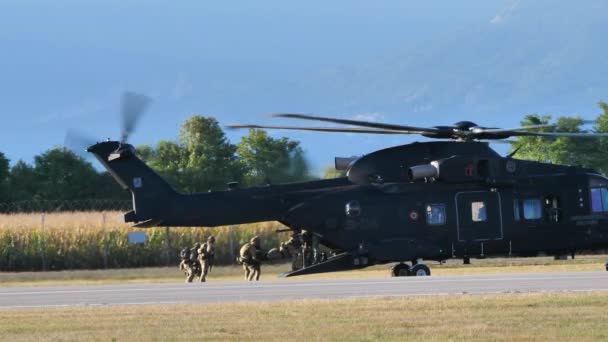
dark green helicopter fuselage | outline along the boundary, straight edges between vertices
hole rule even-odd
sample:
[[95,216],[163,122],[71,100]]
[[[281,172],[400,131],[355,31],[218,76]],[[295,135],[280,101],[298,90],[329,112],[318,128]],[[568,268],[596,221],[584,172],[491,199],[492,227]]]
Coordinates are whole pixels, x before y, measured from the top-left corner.
[[410,144],[377,151],[356,160],[349,169],[348,178],[190,194],[178,193],[137,157],[132,146],[115,142],[101,142],[89,148],[122,186],[133,193],[133,210],[125,215],[126,220],[140,226],[216,226],[265,221],[278,221],[294,230],[312,231],[322,244],[338,252],[348,253],[358,266],[398,261],[435,260],[464,257],[486,257],[510,255],[530,256],[542,253],[557,255],[608,248],[608,180],[591,169],[526,161],[500,156],[482,142],[435,142]]

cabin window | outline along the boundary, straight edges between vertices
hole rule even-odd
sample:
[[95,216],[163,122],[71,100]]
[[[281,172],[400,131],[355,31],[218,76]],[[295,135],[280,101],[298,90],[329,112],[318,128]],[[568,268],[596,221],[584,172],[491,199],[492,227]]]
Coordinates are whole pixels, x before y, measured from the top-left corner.
[[345,212],[347,216],[352,217],[356,217],[360,215],[361,213],[361,207],[358,201],[352,201],[348,202],[345,207]]
[[530,220],[539,219],[542,217],[542,203],[540,199],[535,198],[533,199],[527,199],[523,200],[523,209],[524,217],[526,220]]
[[487,218],[485,202],[481,201],[471,202],[471,207],[472,221],[475,222],[483,222],[487,221]]
[[519,202],[521,202],[517,199],[514,199],[513,204],[514,219],[515,221],[519,221],[521,220],[520,215],[520,209]]
[[593,213],[602,212],[608,212],[608,189],[604,187],[599,188],[591,188],[591,208]]
[[433,226],[444,225],[446,222],[446,209],[445,204],[428,204],[426,210],[427,224]]

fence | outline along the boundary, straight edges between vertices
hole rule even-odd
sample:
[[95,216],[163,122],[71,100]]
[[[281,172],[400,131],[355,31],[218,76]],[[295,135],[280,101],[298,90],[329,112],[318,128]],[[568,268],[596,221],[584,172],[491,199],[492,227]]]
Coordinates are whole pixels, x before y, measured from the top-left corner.
[[[179,252],[184,247],[190,248],[197,242],[203,242],[211,235],[216,235],[216,264],[234,264],[240,246],[245,243],[254,235],[260,236],[266,249],[277,247],[281,237],[274,231],[283,227],[277,223],[265,223],[212,228],[195,227],[187,228],[175,228],[161,227],[145,229],[135,229],[120,221],[121,212],[76,212],[72,213],[38,213],[4,214],[0,215],[0,271],[27,271],[50,270],[93,269],[154,266],[177,265]],[[146,232],[146,241],[142,244],[132,244],[128,242],[128,233],[135,231]]]
[[33,200],[9,202],[0,202],[0,213],[37,213],[87,211],[124,211],[129,210],[132,206],[131,200],[101,199],[83,199],[79,200]]

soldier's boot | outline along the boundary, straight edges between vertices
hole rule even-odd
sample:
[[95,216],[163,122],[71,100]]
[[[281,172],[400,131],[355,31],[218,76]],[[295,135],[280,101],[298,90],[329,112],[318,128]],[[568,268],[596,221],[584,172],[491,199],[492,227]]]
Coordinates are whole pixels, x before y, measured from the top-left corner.
[[187,274],[186,283],[191,283],[193,281],[194,277],[194,272],[192,270],[188,270]]

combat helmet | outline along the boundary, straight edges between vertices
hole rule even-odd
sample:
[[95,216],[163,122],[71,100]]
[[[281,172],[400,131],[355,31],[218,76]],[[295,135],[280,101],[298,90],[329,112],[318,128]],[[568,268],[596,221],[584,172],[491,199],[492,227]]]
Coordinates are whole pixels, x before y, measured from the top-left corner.
[[210,242],[215,242],[215,237],[212,235],[208,237],[207,241]]

